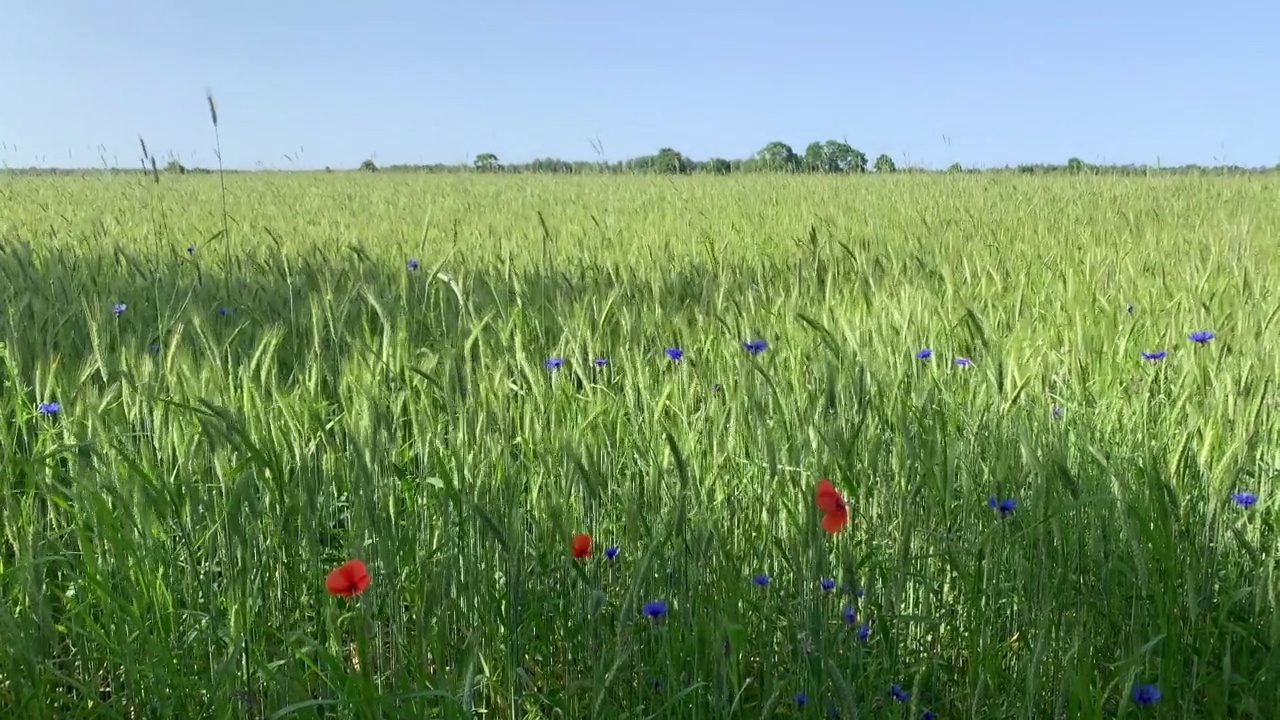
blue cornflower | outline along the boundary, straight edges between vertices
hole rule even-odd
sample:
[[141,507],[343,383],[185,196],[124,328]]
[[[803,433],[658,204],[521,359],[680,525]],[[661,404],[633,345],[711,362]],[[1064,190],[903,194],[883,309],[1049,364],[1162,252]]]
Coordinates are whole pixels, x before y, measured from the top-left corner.
[[1141,352],[1141,355],[1144,360],[1153,361],[1158,361],[1164,359],[1167,354],[1166,350],[1161,349],[1153,352]]
[[971,361],[967,358],[963,357],[958,357],[954,359],[954,364],[961,367],[966,367],[971,365]]
[[1055,405],[1051,406],[1050,413],[1052,419],[1060,419],[1062,415],[1063,411],[1060,406]]
[[39,403],[37,406],[37,411],[39,414],[48,415],[59,413],[61,407],[60,403],[56,401],[51,401],[49,402]]
[[413,258],[409,258],[406,263],[407,269],[411,271],[415,271],[419,268],[420,264],[418,260]]
[[989,508],[998,510],[1002,518],[1015,510],[1017,503],[1016,499],[1012,498],[1006,498],[1002,500],[997,500],[996,496],[990,496],[987,500],[987,504]]
[[1199,330],[1188,334],[1188,339],[1201,345],[1203,345],[1215,338],[1215,334],[1209,330]]
[[910,693],[902,688],[900,685],[895,683],[889,688],[889,695],[899,702],[904,703],[908,702],[910,698]]
[[127,309],[127,305],[123,303],[117,303],[113,305],[112,310],[115,316],[120,317]]
[[1135,684],[1132,689],[1132,695],[1134,702],[1140,706],[1144,706],[1152,704],[1161,699],[1161,694],[1157,686],[1153,684]]
[[853,607],[847,605],[842,608],[841,614],[845,622],[850,625],[854,624],[857,620],[856,612]]
[[767,586],[770,581],[769,575],[761,573],[753,576],[752,582],[759,586]]
[[825,592],[829,592],[835,588],[835,582],[833,578],[822,578],[820,581],[820,585],[821,589]]
[[564,362],[563,357],[549,357],[544,364],[546,369],[553,372],[559,369]]
[[664,349],[665,354],[674,362],[678,362],[683,358],[684,352],[678,347],[671,346]]
[[921,716],[921,720],[937,720],[936,714],[930,710],[926,710]]
[[186,250],[189,255],[193,255],[196,250],[195,246],[188,246]]
[[765,351],[768,347],[767,341],[761,338],[757,338],[743,343],[743,348],[752,355],[757,355]]
[[724,389],[720,383],[716,383],[712,385],[711,390],[714,393],[719,393]]
[[642,612],[652,619],[658,619],[665,615],[669,606],[666,601],[662,599],[656,599],[648,602],[644,604]]
[[619,551],[619,547],[615,545],[610,545],[605,548],[604,553],[607,560],[614,561]]
[[864,643],[868,638],[871,630],[869,622],[865,621],[859,625],[857,632],[857,640]]
[[153,354],[157,354],[161,351],[161,346],[159,342],[153,342],[149,347],[149,351]]
[[1242,507],[1249,507],[1253,505],[1257,502],[1257,497],[1255,493],[1244,491],[1231,493],[1232,500],[1238,505]]
[[594,365],[599,368],[599,367],[603,367],[609,363],[609,359],[602,357],[598,357],[593,360]]
[[932,356],[933,352],[930,348],[926,347],[918,351],[915,355],[916,358],[920,360],[927,360]]
[[229,310],[227,307],[218,307],[216,313],[220,316],[224,316],[228,314]]
[[1131,314],[1132,313],[1133,313],[1135,309],[1135,305],[1133,303],[1129,303],[1126,308],[1126,312]]
[[795,696],[794,700],[798,708],[803,708],[807,704],[808,700],[806,693],[802,692],[798,692]]

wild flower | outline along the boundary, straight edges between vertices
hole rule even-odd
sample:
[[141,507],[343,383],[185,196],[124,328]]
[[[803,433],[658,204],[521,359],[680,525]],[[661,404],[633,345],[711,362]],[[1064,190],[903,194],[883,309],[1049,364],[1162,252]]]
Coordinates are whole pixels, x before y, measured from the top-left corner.
[[351,597],[365,591],[371,580],[366,565],[359,559],[353,559],[347,561],[330,572],[326,578],[326,589],[331,594],[341,596]]
[[573,536],[571,544],[571,554],[576,559],[582,559],[591,556],[591,545],[592,543],[590,534],[580,533]]
[[1132,689],[1132,697],[1135,703],[1140,706],[1145,706],[1153,704],[1161,699],[1161,694],[1157,686],[1153,684],[1135,684]]

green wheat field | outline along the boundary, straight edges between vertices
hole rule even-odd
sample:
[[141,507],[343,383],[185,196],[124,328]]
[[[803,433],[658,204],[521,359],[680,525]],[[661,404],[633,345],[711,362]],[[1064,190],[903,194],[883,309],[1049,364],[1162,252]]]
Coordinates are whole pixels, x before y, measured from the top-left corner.
[[[0,709],[10,718],[485,718],[625,720],[647,718],[1274,718],[1280,710],[1280,415],[1280,180],[1273,177],[1038,177],[1007,175],[689,178],[257,173],[201,176],[0,177]],[[849,524],[833,535],[820,528],[814,487],[828,477],[848,503]],[[351,558],[367,563],[369,586],[351,598],[326,593],[326,574]],[[592,536],[591,556],[571,556],[576,533]]]

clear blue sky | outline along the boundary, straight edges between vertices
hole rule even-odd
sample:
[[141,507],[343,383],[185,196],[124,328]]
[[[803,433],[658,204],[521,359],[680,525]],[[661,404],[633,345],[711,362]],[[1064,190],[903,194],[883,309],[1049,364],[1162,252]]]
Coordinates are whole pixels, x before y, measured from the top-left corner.
[[219,105],[224,159],[234,167],[350,167],[373,155],[379,163],[462,162],[486,150],[508,163],[544,156],[591,160],[596,137],[612,161],[671,146],[694,158],[747,156],[774,139],[801,149],[812,139],[842,138],[872,156],[885,151],[900,162],[933,166],[1061,162],[1074,155],[1092,162],[1235,163],[1255,166],[1280,164],[1280,3],[1273,0],[1080,0],[1075,2],[911,0],[856,4],[837,0],[585,2],[578,0],[457,0],[450,2],[291,0],[11,0],[0,13],[0,160],[10,165],[98,165],[101,145],[109,162],[136,165],[140,133],[161,163],[170,151],[189,164],[212,165],[214,144],[203,92],[211,88]]

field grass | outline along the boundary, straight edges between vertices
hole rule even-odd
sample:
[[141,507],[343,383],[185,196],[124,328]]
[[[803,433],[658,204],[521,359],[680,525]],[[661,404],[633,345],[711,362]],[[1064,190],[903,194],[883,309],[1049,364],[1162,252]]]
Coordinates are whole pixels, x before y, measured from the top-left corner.
[[[1280,180],[1269,178],[767,177],[676,179],[264,174],[227,177],[225,214],[217,177],[0,179],[0,478],[0,708],[20,718],[826,718],[1272,718],[1280,704],[1279,392]],[[846,496],[851,522],[834,536],[820,529],[814,484],[825,476]],[[326,594],[325,574],[351,557],[366,561],[372,583],[353,599]],[[574,561],[569,543],[579,531],[593,535],[594,554]],[[1158,686],[1159,702],[1137,704],[1134,684]],[[988,507],[988,497],[1017,501],[1010,514]],[[741,343],[758,337],[769,349],[753,356]],[[669,603],[659,619],[642,612],[654,600]]]

